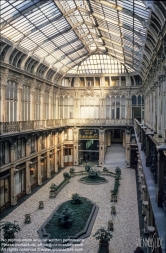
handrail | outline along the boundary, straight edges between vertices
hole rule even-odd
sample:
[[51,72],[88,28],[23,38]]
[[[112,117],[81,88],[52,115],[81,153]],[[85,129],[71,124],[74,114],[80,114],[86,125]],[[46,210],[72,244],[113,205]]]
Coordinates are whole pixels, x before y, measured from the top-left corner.
[[40,120],[24,121],[4,122],[0,122],[0,135],[10,134],[22,132],[32,131],[36,130],[45,129],[64,127],[69,126],[67,127],[80,126],[124,126],[133,125],[132,119],[89,119],[85,118],[83,119],[78,118],[74,119],[58,119]]

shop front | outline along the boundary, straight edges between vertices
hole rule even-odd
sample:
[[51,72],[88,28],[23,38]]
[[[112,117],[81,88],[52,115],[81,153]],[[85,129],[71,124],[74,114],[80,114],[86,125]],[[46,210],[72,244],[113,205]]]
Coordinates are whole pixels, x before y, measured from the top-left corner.
[[73,164],[73,145],[71,144],[67,144],[69,145],[65,144],[63,147],[64,149],[64,166],[72,166]]
[[15,187],[15,195],[17,198],[17,200],[21,198],[21,197],[25,195],[25,178],[26,164],[24,163],[19,165],[18,165],[14,171],[14,179],[15,185],[14,183]]
[[79,130],[78,141],[78,152],[79,164],[88,163],[94,163],[98,165],[99,157],[99,130],[97,129],[81,129]]
[[50,151],[50,172],[52,176],[55,172],[55,154],[54,149]]
[[9,205],[10,207],[11,202],[10,201],[10,170],[7,170],[7,171],[0,173],[0,211],[1,211],[5,210]]
[[41,155],[41,172],[42,182],[46,180],[47,178],[47,153],[45,153]]
[[37,158],[34,158],[30,160],[30,182],[31,190],[35,188],[38,184],[37,180],[38,176],[37,162]]

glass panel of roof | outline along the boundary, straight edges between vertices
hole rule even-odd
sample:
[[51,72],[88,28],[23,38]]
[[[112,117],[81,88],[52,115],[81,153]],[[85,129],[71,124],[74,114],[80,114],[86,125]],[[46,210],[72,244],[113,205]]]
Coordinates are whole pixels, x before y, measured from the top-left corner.
[[[45,57],[46,61],[51,64],[58,59],[65,64],[66,60],[60,58],[65,55],[67,60],[76,62],[77,57],[81,58],[81,53],[86,53],[98,49],[105,51],[107,49],[108,53],[118,57],[119,59],[123,60],[130,56],[130,60],[135,63],[134,59],[139,58],[144,47],[145,41],[142,36],[146,36],[147,30],[143,25],[149,18],[149,11],[141,0],[134,1],[132,0],[113,0],[103,1],[91,0],[87,1],[79,0],[63,0],[59,1],[49,0],[40,4],[40,0],[28,0],[22,1],[2,0],[1,5],[1,21],[3,24],[1,35],[15,42],[19,42],[19,46],[26,50],[34,51],[33,53],[40,58]],[[89,5],[92,9],[91,15],[86,11],[90,11]],[[60,69],[64,64],[57,63]],[[97,71],[95,62],[93,71]],[[105,62],[105,70],[108,69]],[[135,16],[133,19],[133,12],[134,11]],[[58,6],[61,6],[60,11]],[[6,21],[6,24],[2,21]]]

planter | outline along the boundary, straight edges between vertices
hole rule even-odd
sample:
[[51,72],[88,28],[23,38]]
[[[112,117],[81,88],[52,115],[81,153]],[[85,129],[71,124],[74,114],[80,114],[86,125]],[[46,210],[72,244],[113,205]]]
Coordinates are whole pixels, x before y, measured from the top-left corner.
[[31,223],[31,214],[25,214],[25,219],[24,223],[27,224]]
[[38,209],[43,209],[44,207],[44,201],[39,201],[39,204]]

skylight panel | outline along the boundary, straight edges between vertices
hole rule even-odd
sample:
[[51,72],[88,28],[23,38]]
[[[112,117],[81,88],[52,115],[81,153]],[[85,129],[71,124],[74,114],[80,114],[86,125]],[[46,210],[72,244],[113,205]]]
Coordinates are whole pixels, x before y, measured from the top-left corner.
[[24,40],[20,42],[20,46],[21,46],[26,49],[29,50],[30,50],[35,47],[36,47],[37,44],[31,41],[31,40],[27,38],[25,39]]

